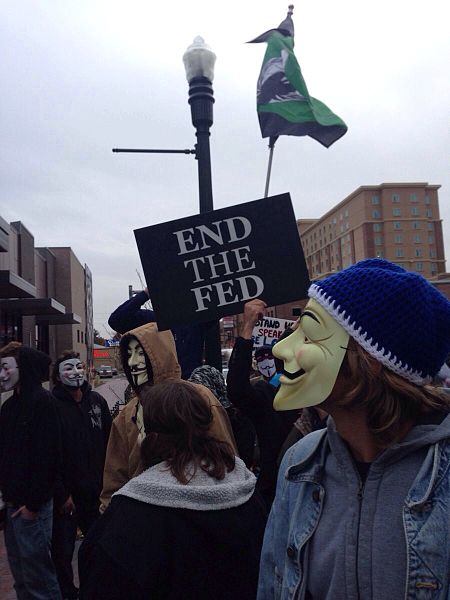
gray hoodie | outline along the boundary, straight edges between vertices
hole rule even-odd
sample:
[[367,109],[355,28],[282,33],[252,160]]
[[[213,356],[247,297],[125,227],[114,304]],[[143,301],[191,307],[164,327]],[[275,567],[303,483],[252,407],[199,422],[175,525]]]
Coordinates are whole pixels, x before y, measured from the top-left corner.
[[334,421],[330,418],[328,424],[328,438],[330,450],[326,459],[324,477],[325,497],[322,515],[308,548],[307,588],[314,600],[401,600],[405,594],[407,559],[402,510],[406,496],[421,467],[430,445],[450,437],[450,416],[440,415],[425,419],[411,430],[404,440],[381,453],[371,465],[364,484],[346,444],[336,431]]

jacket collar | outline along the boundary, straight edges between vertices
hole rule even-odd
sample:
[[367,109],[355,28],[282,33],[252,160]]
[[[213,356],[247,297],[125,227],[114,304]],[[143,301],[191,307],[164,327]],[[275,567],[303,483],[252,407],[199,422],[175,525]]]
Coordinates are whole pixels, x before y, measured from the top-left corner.
[[309,481],[320,482],[322,478],[327,452],[328,454],[328,444],[326,434],[327,428],[315,431],[304,437],[300,442],[302,451],[300,460],[288,468],[285,475],[286,479],[293,481]]

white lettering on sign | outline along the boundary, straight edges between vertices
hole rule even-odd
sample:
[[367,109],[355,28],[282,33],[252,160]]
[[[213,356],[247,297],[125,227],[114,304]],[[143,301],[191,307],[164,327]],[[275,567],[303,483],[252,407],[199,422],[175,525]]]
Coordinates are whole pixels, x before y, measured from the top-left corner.
[[281,319],[266,317],[265,318],[258,320],[252,332],[252,336],[254,347],[258,347],[267,345],[271,346],[276,343],[281,336],[287,329],[292,327],[296,322],[293,320]]
[[214,291],[218,302],[216,302],[218,306],[223,306],[241,301],[245,302],[261,295],[264,289],[264,283],[260,277],[252,275],[248,275],[243,277],[239,277],[234,280],[227,280],[209,285],[191,289],[194,294],[197,304],[196,312],[207,310],[206,302],[211,303],[212,300],[210,292]]
[[[218,245],[223,245],[242,240],[249,236],[252,230],[250,221],[245,217],[238,216],[214,222],[209,227],[205,225],[200,225],[196,227],[174,232],[174,234],[177,238],[179,249],[178,255],[182,255],[188,253],[206,249],[211,247],[209,242],[213,241]],[[240,224],[240,233],[237,230],[236,224]],[[215,230],[210,227],[214,226]]]
[[[207,310],[212,304],[220,307],[239,302],[244,302],[261,295],[264,289],[264,282],[259,276],[250,274],[230,279],[233,275],[256,269],[256,265],[250,254],[249,245],[184,260],[185,269],[191,270],[194,276],[193,285],[206,281],[207,285],[191,288],[196,302],[196,312]],[[252,230],[251,222],[245,217],[237,216],[206,225],[202,225],[174,232],[178,242],[179,256],[208,249],[217,246],[223,246],[240,241],[248,237]],[[224,277],[228,278],[222,281],[211,282]]]

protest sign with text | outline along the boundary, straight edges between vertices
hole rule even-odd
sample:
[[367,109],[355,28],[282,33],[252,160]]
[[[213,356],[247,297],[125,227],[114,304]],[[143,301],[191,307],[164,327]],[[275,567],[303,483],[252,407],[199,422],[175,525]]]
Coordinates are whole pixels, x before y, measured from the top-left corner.
[[309,279],[289,193],[275,196],[135,230],[135,235],[147,285],[149,290],[158,325],[161,329],[185,324],[209,321],[242,312],[244,303],[258,296],[271,306],[306,298]]
[[254,347],[271,346],[276,343],[283,333],[294,325],[295,320],[291,320],[272,317],[263,317],[262,319],[258,320],[252,332],[253,343]]

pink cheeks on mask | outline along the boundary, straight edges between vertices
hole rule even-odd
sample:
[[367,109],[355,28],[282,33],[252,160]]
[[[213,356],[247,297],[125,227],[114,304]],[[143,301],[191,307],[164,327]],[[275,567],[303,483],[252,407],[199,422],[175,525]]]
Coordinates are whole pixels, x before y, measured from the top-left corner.
[[67,386],[76,388],[81,387],[85,380],[85,375],[84,366],[79,358],[72,358],[61,362],[59,365],[59,376],[62,384]]
[[8,391],[12,390],[16,386],[19,381],[19,368],[16,359],[13,357],[3,357],[0,362],[0,385],[1,391]]

